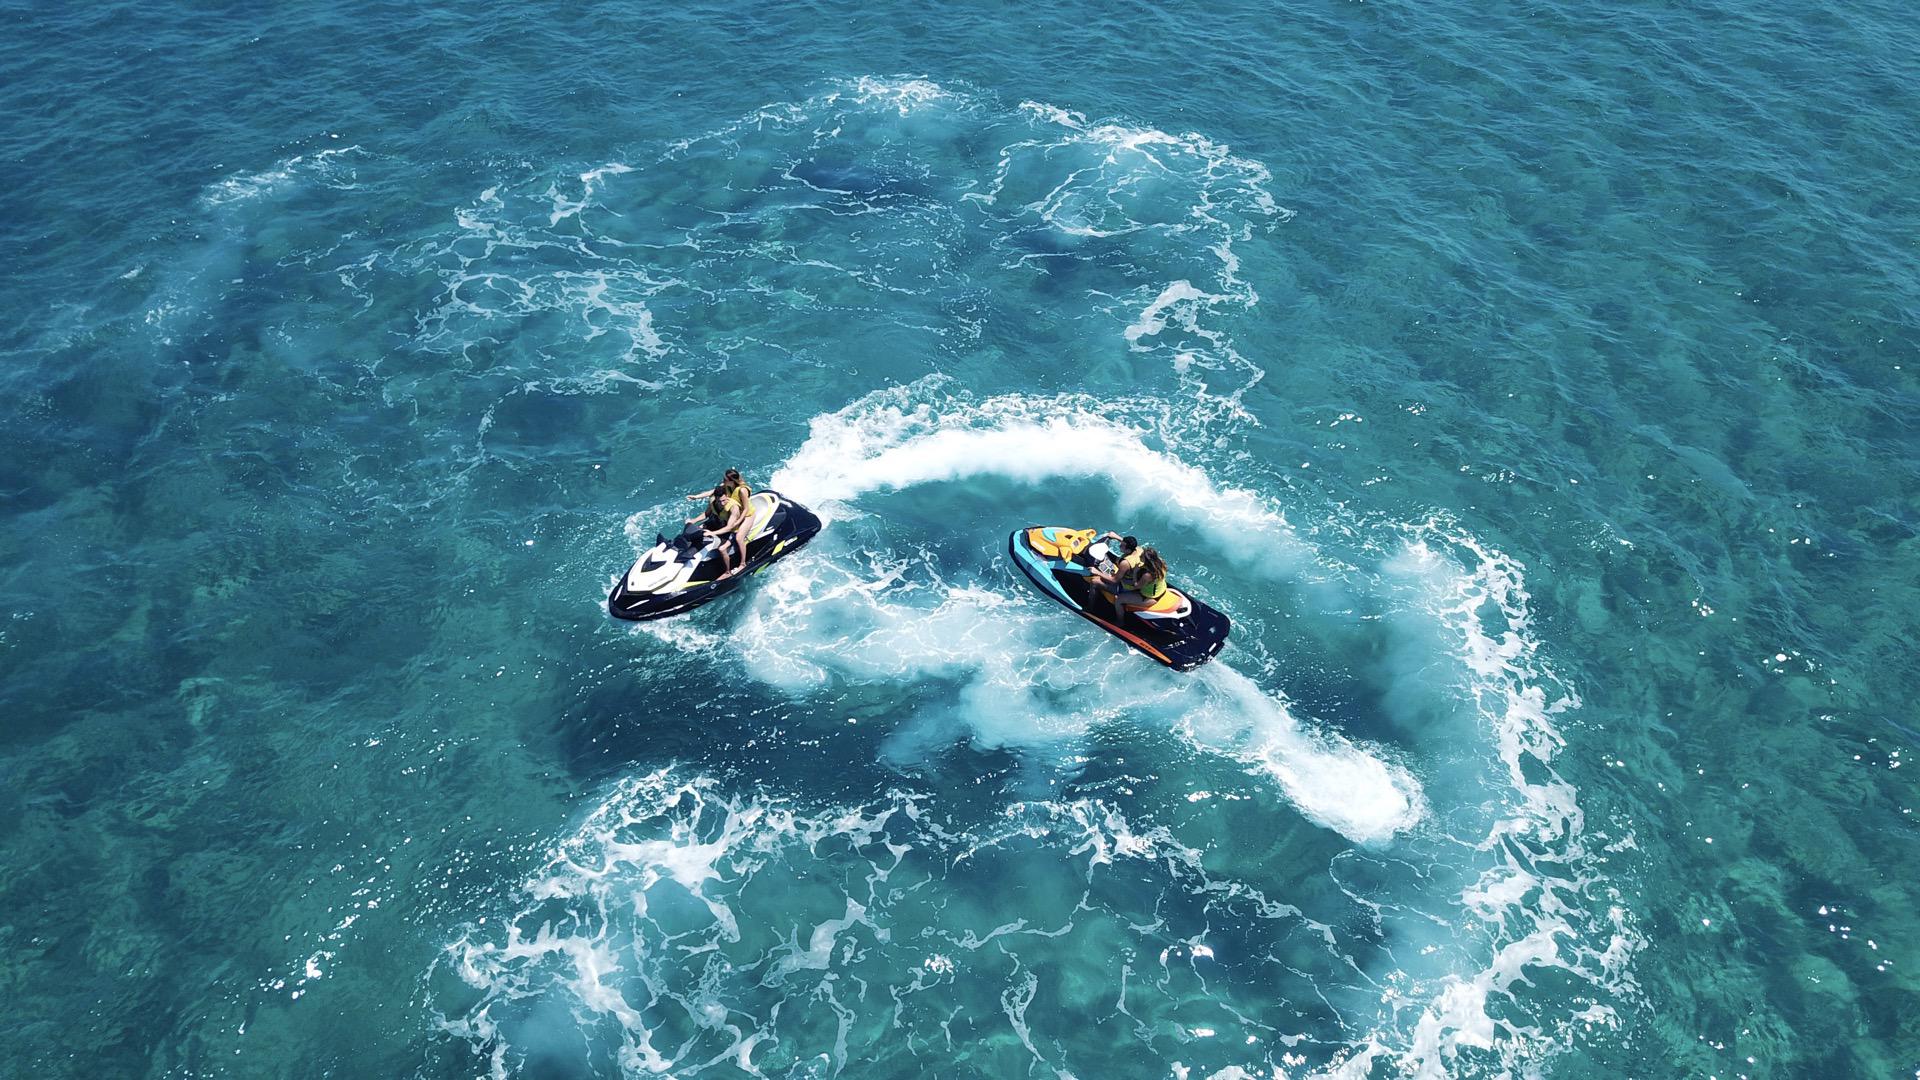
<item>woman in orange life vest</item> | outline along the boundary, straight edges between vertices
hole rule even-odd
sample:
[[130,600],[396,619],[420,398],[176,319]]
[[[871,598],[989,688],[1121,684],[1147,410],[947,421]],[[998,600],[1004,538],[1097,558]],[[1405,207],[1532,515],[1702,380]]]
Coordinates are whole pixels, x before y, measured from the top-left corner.
[[[747,543],[754,519],[750,487],[744,483],[738,470],[730,467],[725,473],[721,485],[710,490],[688,494],[688,501],[707,499],[709,503],[705,516],[689,520],[689,524],[700,523],[708,535],[718,538],[733,537],[732,542],[723,542],[721,549],[725,571],[722,576],[729,576],[744,569],[747,561]],[[735,551],[739,554],[737,566],[732,558]]]

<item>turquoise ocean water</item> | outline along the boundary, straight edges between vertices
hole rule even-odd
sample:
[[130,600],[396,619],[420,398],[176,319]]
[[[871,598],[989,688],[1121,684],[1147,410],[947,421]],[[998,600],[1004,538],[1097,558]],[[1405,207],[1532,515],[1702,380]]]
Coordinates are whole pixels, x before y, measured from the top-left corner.
[[[1912,1077],[1920,1074],[1920,665],[1920,353],[1920,22],[1895,3],[1119,5],[380,5],[6,4],[0,103],[0,1075],[27,1077],[933,1076],[1174,1077]],[[1033,593],[1005,558],[1006,534],[1026,522],[1122,527],[1158,544],[1183,582],[1237,623],[1218,662],[1171,675]],[[678,620],[636,628],[605,616],[608,583],[727,464],[816,508],[827,530],[740,593]]]

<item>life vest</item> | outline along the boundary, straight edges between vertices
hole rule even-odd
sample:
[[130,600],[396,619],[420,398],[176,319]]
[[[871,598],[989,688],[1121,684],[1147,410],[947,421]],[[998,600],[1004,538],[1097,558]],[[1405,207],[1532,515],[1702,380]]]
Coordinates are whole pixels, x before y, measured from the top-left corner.
[[1149,575],[1144,564],[1143,549],[1136,549],[1133,553],[1122,559],[1116,569],[1116,577],[1122,588],[1137,592],[1148,601],[1159,599],[1167,590],[1167,580],[1165,574]]

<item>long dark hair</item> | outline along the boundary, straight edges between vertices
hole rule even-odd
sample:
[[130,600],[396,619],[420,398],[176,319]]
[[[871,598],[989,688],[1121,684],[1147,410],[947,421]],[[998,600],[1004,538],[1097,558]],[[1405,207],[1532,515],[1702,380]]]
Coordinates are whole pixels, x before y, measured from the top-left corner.
[[1141,565],[1144,579],[1165,578],[1167,572],[1167,567],[1163,559],[1154,547],[1149,546],[1141,549]]
[[724,472],[722,490],[729,492],[743,485],[741,474],[734,468],[729,468]]

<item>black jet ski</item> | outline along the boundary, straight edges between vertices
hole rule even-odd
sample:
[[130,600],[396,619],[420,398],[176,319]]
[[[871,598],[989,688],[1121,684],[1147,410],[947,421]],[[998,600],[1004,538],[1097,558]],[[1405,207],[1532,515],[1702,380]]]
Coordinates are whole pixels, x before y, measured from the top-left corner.
[[749,533],[745,572],[722,578],[726,565],[719,545],[737,543],[731,535],[722,541],[709,538],[698,524],[689,525],[674,539],[658,536],[656,545],[641,556],[613,588],[608,599],[608,610],[614,617],[637,621],[657,619],[691,610],[737,588],[750,575],[806,544],[821,530],[821,522],[809,509],[772,491],[760,491],[750,497],[755,517]]
[[1118,552],[1109,552],[1095,530],[1078,530],[1052,526],[1031,526],[1012,533],[1009,550],[1014,562],[1043,593],[1174,670],[1187,671],[1207,662],[1223,648],[1232,624],[1226,615],[1171,586],[1148,607],[1132,607],[1116,622],[1109,593],[1096,587],[1089,575],[1098,568],[1111,574]]

